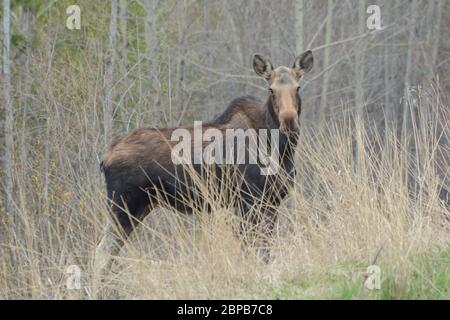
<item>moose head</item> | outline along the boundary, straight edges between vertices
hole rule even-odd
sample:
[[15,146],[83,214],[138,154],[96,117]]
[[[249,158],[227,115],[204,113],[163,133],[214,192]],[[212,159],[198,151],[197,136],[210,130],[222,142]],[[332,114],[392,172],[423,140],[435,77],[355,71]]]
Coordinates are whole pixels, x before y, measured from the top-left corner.
[[271,114],[278,125],[281,132],[285,133],[294,132],[298,132],[299,128],[299,118],[301,110],[301,101],[299,93],[300,86],[299,83],[302,75],[310,71],[313,65],[313,57],[312,52],[308,50],[297,57],[294,62],[291,68],[283,66],[274,68],[269,58],[263,56],[259,54],[255,54],[253,60],[253,67],[256,73],[267,81],[270,96],[267,105]]

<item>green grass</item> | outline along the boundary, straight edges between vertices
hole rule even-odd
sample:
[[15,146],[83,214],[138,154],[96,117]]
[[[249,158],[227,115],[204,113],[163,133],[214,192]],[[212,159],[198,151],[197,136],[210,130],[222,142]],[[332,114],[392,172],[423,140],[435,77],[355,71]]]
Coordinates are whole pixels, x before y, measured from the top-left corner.
[[450,299],[450,249],[433,254],[424,254],[416,256],[405,262],[390,264],[386,262],[380,263],[381,273],[381,289],[368,290],[364,285],[365,269],[361,263],[337,265],[334,270],[320,271],[295,277],[274,287],[265,288],[259,298],[266,299],[341,299],[345,300],[356,299]]
[[[394,274],[389,274],[383,283],[380,292],[379,297],[383,299],[450,299],[450,250],[446,250],[434,255],[420,255],[409,261],[409,266],[406,266],[405,274],[400,275]],[[403,270],[399,270],[401,273]]]

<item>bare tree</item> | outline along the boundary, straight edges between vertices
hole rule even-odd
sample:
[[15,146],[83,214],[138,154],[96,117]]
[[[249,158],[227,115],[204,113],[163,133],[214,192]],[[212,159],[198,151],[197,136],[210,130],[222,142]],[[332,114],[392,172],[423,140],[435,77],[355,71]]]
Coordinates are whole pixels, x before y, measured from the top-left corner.
[[432,56],[432,63],[433,67],[436,65],[438,56],[438,52],[440,41],[440,37],[441,29],[440,24],[441,26],[442,13],[444,10],[444,1],[440,0],[442,1],[436,1],[438,2],[437,6],[435,26],[435,33],[433,33],[433,37]]
[[[148,71],[149,78],[150,82],[150,87],[155,91],[158,87],[157,83],[158,79],[157,74],[158,74],[157,70],[159,65],[159,58],[160,44],[158,35],[157,24],[156,17],[157,19],[157,12],[160,4],[160,0],[148,0],[144,2],[143,7],[145,11],[145,40],[147,49]],[[153,102],[155,106],[159,106],[159,93],[154,95],[155,98]]]
[[305,8],[304,4],[304,0],[296,0],[295,3],[295,32],[296,54],[300,54],[301,51],[302,53],[305,48],[304,47],[304,8]]
[[120,115],[123,129],[126,129],[127,123],[126,114],[125,110],[127,105],[128,99],[127,89],[129,84],[129,79],[127,73],[127,13],[128,5],[127,0],[119,0],[119,18],[118,16],[119,24],[120,41],[119,50],[119,61],[118,61],[121,77],[122,87],[124,92],[123,96],[120,101],[121,110]]
[[[363,120],[364,100],[364,89],[363,85],[364,79],[364,70],[365,72],[364,63],[364,42],[360,41],[359,45],[357,47],[355,69],[356,72],[355,77],[356,84],[355,89],[356,123],[357,127],[356,134],[356,147],[355,162],[356,172],[360,175],[362,172],[360,157],[361,159],[361,153],[364,149],[360,130],[359,125],[361,125]],[[366,25],[366,0],[360,0],[358,7],[358,35],[363,35]]]
[[14,113],[11,92],[11,81],[10,58],[10,43],[11,39],[10,26],[10,0],[3,0],[3,88],[4,102],[6,107],[5,128],[5,146],[4,167],[4,171],[6,180],[5,191],[6,212],[10,214],[12,211],[13,176],[13,131]]
[[[355,88],[356,90],[355,94],[356,112],[358,117],[361,117],[364,107],[364,90],[363,86],[364,76],[364,42],[360,41],[357,46],[356,57],[355,72],[356,70],[355,78],[356,84]],[[358,6],[358,36],[364,33],[366,25],[365,23],[366,15],[366,0],[360,0]]]
[[108,54],[106,62],[106,66],[104,82],[104,102],[103,106],[104,126],[104,133],[105,139],[108,143],[112,135],[113,123],[113,114],[114,112],[112,98],[112,89],[114,72],[115,58],[115,42],[117,25],[118,5],[118,0],[111,0],[111,17],[109,29],[109,39]]
[[406,63],[406,67],[404,79],[403,111],[402,123],[403,133],[403,137],[407,138],[407,134],[409,122],[409,111],[407,95],[410,87],[412,78],[413,58],[413,49],[415,38],[416,26],[418,14],[418,0],[413,0],[410,11],[411,20],[412,22],[409,28],[408,45]]
[[[384,59],[384,92],[385,90],[384,97],[384,116],[385,136],[387,139],[389,128],[392,124],[394,118],[394,114],[393,109],[391,98],[392,72],[392,61],[393,57],[390,59]],[[385,57],[390,56],[392,51],[389,45],[392,41],[392,39],[387,40],[384,48],[384,53]],[[383,23],[387,25],[386,21],[390,18],[389,12],[385,12],[383,15]]]
[[[326,19],[327,19],[325,35],[325,43],[326,47],[324,52],[324,56],[323,69],[325,70],[329,67],[330,63],[330,45],[332,37],[333,31],[333,11],[334,7],[333,0],[328,0],[327,5],[327,14]],[[318,118],[319,126],[323,124],[327,102],[328,89],[330,76],[330,69],[324,75],[323,79],[321,97],[319,112],[319,116]]]

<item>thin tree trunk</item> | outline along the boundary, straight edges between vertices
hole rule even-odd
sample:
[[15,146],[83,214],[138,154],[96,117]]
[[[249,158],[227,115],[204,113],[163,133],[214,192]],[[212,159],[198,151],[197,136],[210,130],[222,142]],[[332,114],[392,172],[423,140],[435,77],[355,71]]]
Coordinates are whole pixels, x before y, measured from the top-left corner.
[[[363,171],[361,167],[362,163],[361,159],[364,146],[363,145],[362,133],[361,131],[363,123],[364,97],[364,89],[363,85],[364,79],[364,46],[361,41],[357,48],[355,69],[356,71],[355,77],[356,83],[355,90],[356,90],[355,94],[356,116],[356,139],[355,162],[356,172],[360,177]],[[358,35],[365,33],[366,23],[366,0],[360,0],[358,8]]]
[[3,87],[4,103],[6,108],[5,125],[5,150],[4,163],[5,185],[5,206],[7,214],[11,214],[13,209],[12,201],[13,187],[13,129],[14,113],[12,101],[11,90],[10,52],[10,42],[11,38],[10,29],[10,0],[3,0]]
[[427,64],[428,70],[428,78],[431,79],[433,78],[433,73],[434,65],[432,61],[433,44],[434,44],[433,38],[434,32],[433,33],[434,25],[433,19],[434,19],[435,0],[432,0],[427,3],[428,7],[426,17],[426,27],[425,25],[426,31],[426,41],[428,57],[426,55],[425,60],[425,61],[429,63]]
[[296,0],[295,3],[295,36],[296,50],[295,54],[298,55],[303,52],[306,48],[304,48],[304,0]]
[[417,0],[413,0],[411,8],[411,16],[412,22],[409,31],[408,45],[407,54],[406,67],[404,81],[403,111],[402,123],[403,133],[403,137],[406,138],[409,125],[409,115],[410,111],[408,107],[408,99],[407,99],[409,87],[410,87],[412,79],[412,72],[413,46],[415,39],[415,31],[417,20],[417,12],[418,2]]
[[[403,112],[402,119],[402,135],[401,137],[404,150],[410,151],[411,147],[409,135],[410,135],[410,129],[412,122],[411,113],[413,112],[409,103],[410,88],[413,80],[413,46],[416,39],[415,35],[416,25],[418,22],[418,0],[413,0],[411,5],[410,16],[412,20],[410,26],[408,40],[408,44],[406,66],[404,81],[404,89],[402,111]],[[405,183],[409,188],[416,187],[411,185],[414,181],[412,174],[407,170],[404,177]],[[405,168],[409,168],[408,163],[410,160],[409,152],[405,155]]]
[[114,112],[112,98],[112,89],[114,72],[115,58],[115,43],[117,24],[118,4],[118,0],[111,0],[111,18],[109,30],[109,41],[108,54],[106,62],[106,66],[104,84],[104,91],[105,93],[103,110],[104,118],[104,131],[106,143],[111,139],[113,126],[113,114]]
[[[387,142],[388,136],[390,129],[393,124],[393,106],[391,100],[390,91],[392,90],[391,85],[391,79],[392,75],[391,71],[392,61],[393,58],[390,57],[391,48],[388,46],[391,40],[387,40],[389,43],[386,43],[384,49],[384,134],[385,142]],[[383,16],[383,24],[387,25],[388,13],[389,12],[385,12]]]
[[154,97],[155,97],[154,102],[155,107],[159,108],[160,100],[160,95],[158,91],[158,84],[157,69],[159,65],[159,56],[160,46],[158,34],[156,16],[157,18],[157,12],[160,4],[160,0],[148,0],[144,3],[145,15],[145,38],[147,50],[148,66],[149,78],[150,84],[150,88],[152,88]]
[[[434,39],[432,49],[432,65],[435,66],[437,62],[440,40],[440,34],[441,28],[440,26],[442,17],[442,13],[444,9],[444,1],[442,0],[440,1],[439,2],[438,0],[436,21],[434,22],[436,27],[433,39]],[[444,32],[448,33],[448,30]]]
[[[358,117],[362,117],[364,108],[364,90],[363,86],[364,76],[364,45],[362,41],[361,42],[357,49],[356,56],[356,63],[355,67],[356,71],[356,78],[355,76],[356,84],[356,90],[355,94],[356,104],[356,114]],[[365,32],[366,24],[365,22],[366,18],[366,1],[364,0],[359,1],[358,14],[358,34],[360,35]]]
[[[203,0],[203,15],[204,21],[203,19],[204,27],[203,25],[206,41],[206,43],[209,43],[210,39],[209,20],[209,5],[208,0]],[[210,119],[213,115],[214,109],[210,106],[214,105],[213,100],[213,91],[210,87],[206,94],[207,96],[207,105],[206,110],[207,118]],[[205,62],[209,65],[211,65],[212,61],[211,51],[207,51],[207,56],[205,60]]]
[[[230,52],[235,52],[239,66],[244,66],[245,64],[243,44],[244,39],[240,36],[239,27],[236,21],[237,19],[235,15],[232,10],[228,10],[227,11],[225,7],[225,13],[228,18],[230,25],[230,31],[228,35],[230,37],[230,41],[235,45],[227,47]],[[236,82],[232,82],[232,88],[233,92],[236,92],[242,89],[244,93],[248,90],[246,85],[242,86]],[[218,112],[216,108],[215,113]]]
[[[318,113],[318,123],[321,127],[324,121],[327,103],[327,98],[330,74],[330,70],[325,72],[323,80],[322,88],[320,105]],[[333,25],[333,0],[328,0],[327,7],[327,18],[325,40],[325,45],[329,45],[331,43],[333,31],[332,29]],[[324,58],[323,69],[326,70],[330,63],[330,46],[326,46],[324,53]]]
[[[32,82],[33,84],[31,65],[31,58],[33,50],[28,44],[25,51],[25,56],[23,75],[21,78],[22,85],[21,90],[23,94],[20,100],[20,108],[22,109],[20,129],[21,131],[19,146],[20,150],[20,165],[22,169],[26,166],[28,152],[27,135],[27,129],[29,113],[32,108],[29,106],[33,103],[30,98]],[[24,12],[25,19],[23,19],[24,33],[27,43],[31,43],[33,38],[33,29],[35,22],[33,15],[29,12]],[[25,181],[27,174],[25,170],[21,170],[20,174],[23,181]],[[19,162],[16,158],[16,164]]]
[[[121,76],[122,88],[127,91],[129,80],[128,82],[127,69],[127,13],[127,0],[119,0],[119,28],[121,43],[120,41],[119,58],[119,65]],[[125,95],[121,101],[122,107],[120,111],[120,115],[123,129],[126,129],[128,121],[127,120],[125,111],[128,103],[128,94],[124,93]]]
[[[180,15],[180,20],[177,26],[178,32],[178,49],[177,47],[178,54],[176,58],[177,62],[176,69],[176,79],[174,100],[177,106],[182,106],[182,102],[180,99],[181,94],[182,94],[184,78],[185,66],[185,60],[184,62],[186,51],[186,44],[185,37],[186,35],[184,26],[186,25],[186,12],[187,10],[185,1],[182,5],[183,9]],[[177,119],[178,122],[181,119]]]

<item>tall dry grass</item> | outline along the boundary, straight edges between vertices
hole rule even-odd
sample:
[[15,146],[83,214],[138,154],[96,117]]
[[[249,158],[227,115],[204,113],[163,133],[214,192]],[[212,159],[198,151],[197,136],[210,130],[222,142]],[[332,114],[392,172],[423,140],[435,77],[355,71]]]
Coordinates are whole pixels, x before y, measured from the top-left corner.
[[[48,117],[42,120],[45,130],[29,132],[17,122],[16,140],[22,142],[15,151],[16,214],[1,212],[2,235],[0,245],[0,299],[35,298],[52,299],[75,298],[92,299],[95,292],[101,292],[103,298],[312,298],[343,297],[337,291],[341,283],[351,282],[354,289],[350,296],[354,298],[378,297],[376,292],[369,292],[363,288],[364,273],[368,265],[379,264],[393,288],[388,297],[404,297],[404,290],[417,271],[413,262],[416,257],[448,249],[450,241],[449,206],[438,196],[449,167],[450,111],[442,93],[433,87],[413,90],[406,97],[413,125],[411,130],[389,127],[381,133],[376,127],[361,124],[350,116],[342,120],[332,120],[324,127],[317,129],[304,124],[297,155],[297,178],[295,188],[290,197],[279,209],[279,218],[272,246],[272,260],[268,265],[260,262],[253,249],[244,249],[235,232],[237,221],[232,211],[213,206],[212,214],[200,212],[193,216],[183,216],[166,209],[154,211],[135,233],[116,259],[113,270],[94,288],[93,256],[96,245],[102,234],[108,213],[103,182],[98,166],[98,160],[104,150],[98,113],[96,78],[101,70],[79,66],[75,83],[51,83],[53,76],[44,79],[37,93]],[[68,268],[75,264],[81,269],[81,289],[73,290],[67,288]],[[439,298],[448,298],[448,292],[436,287],[428,275],[419,273],[424,280],[420,283]],[[358,155],[353,152],[358,139],[364,147]]]

